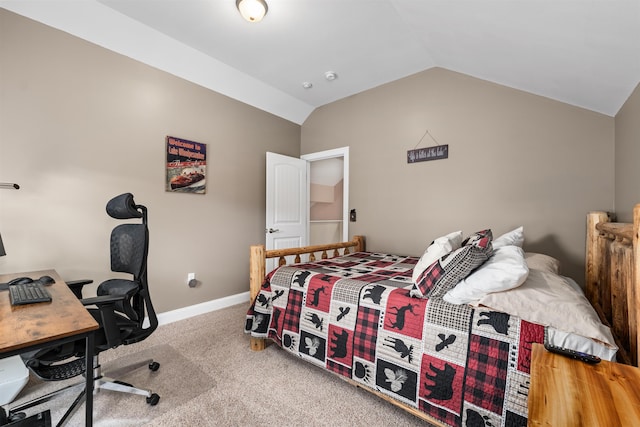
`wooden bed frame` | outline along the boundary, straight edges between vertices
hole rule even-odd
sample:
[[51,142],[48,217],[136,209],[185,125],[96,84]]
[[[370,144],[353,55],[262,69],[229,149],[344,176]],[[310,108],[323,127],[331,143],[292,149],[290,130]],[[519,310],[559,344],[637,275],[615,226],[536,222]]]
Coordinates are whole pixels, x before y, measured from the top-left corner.
[[[634,207],[634,223],[612,223],[612,215],[605,212],[592,212],[587,215],[586,259],[585,268],[586,274],[585,293],[603,322],[610,327],[615,340],[620,349],[616,357],[619,362],[638,366],[639,341],[638,336],[638,322],[640,318],[640,289],[636,291],[636,287],[640,284],[640,203]],[[300,255],[309,254],[308,261],[315,261],[317,252],[324,259],[346,254],[366,250],[364,236],[354,236],[353,240],[335,244],[276,250],[265,250],[264,245],[253,245],[250,250],[250,296],[252,304],[264,282],[266,258],[279,258],[279,265],[287,265],[286,256],[295,256],[294,263],[301,262]],[[368,388],[360,386],[357,382],[340,376],[340,378],[371,393],[436,426],[446,426],[415,408],[395,400],[384,394]],[[266,346],[266,339],[251,338],[251,349],[257,351],[263,350]]]
[[[297,248],[274,250],[265,250],[264,245],[254,245],[250,247],[250,303],[252,304],[259,292],[266,276],[265,272],[266,259],[277,257],[279,266],[288,264],[285,257],[294,256],[294,263],[301,262],[300,255],[308,254],[307,261],[316,261],[316,254],[320,254],[321,259],[340,256],[354,252],[366,251],[364,236],[355,235],[351,241],[325,245],[320,245]],[[407,405],[371,388],[363,387],[357,382],[342,376],[337,377],[357,387],[367,391],[396,406],[438,427],[448,427],[437,420],[431,418],[425,413],[416,408]],[[265,349],[267,339],[252,338],[250,340],[252,350],[260,351]]]
[[640,341],[638,339],[638,322],[640,318],[640,288],[640,245],[639,241],[640,215],[640,203],[633,210],[633,223],[621,223],[613,222],[613,215],[603,212],[590,212],[587,217],[586,260],[585,266],[586,270],[585,293],[603,322],[610,327],[618,348],[617,361],[638,367],[638,357]]
[[[265,245],[254,245],[250,247],[250,303],[251,305],[258,294],[266,276],[266,259],[273,258],[278,258],[278,266],[287,265],[286,256],[295,256],[294,263],[301,263],[300,255],[308,255],[307,261],[316,261],[316,254],[320,253],[321,259],[328,259],[331,252],[331,257],[335,257],[365,250],[365,240],[363,236],[354,236],[352,241],[323,245],[318,245],[287,249],[265,250]],[[255,351],[263,350],[266,346],[266,339],[255,338],[251,337],[250,341],[251,349]]]

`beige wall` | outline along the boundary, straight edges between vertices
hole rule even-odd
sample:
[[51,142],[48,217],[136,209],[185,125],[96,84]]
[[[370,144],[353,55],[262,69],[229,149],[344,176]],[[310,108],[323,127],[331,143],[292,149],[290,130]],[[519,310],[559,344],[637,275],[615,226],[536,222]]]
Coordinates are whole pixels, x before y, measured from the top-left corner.
[[[310,196],[310,201],[312,204],[320,202],[321,203],[332,203],[334,200],[334,186],[325,185],[317,184],[311,182],[309,186]],[[313,205],[310,210],[313,212]]]
[[[335,186],[328,186],[315,184],[311,183],[310,188],[311,197],[310,218],[311,221],[320,220],[342,220],[343,214],[343,204],[344,192],[343,187],[344,183],[341,179]],[[321,201],[314,203],[314,192],[320,193],[325,198]]]
[[[314,111],[302,126],[302,154],[344,146],[350,146],[350,209],[357,208],[358,221],[350,224],[350,234],[365,234],[370,250],[419,255],[432,240],[442,234],[459,229],[467,234],[489,226],[497,235],[524,224],[526,237],[525,249],[553,254],[562,261],[564,273],[583,283],[585,217],[588,210],[613,208],[614,180],[614,122],[613,118],[442,69],[431,69],[327,105]],[[407,150],[435,144],[428,136],[417,144],[427,129],[439,143],[449,145],[449,159],[410,164],[406,160]]]
[[311,221],[309,227],[309,245],[318,245],[335,243],[343,241],[342,221]]
[[616,164],[615,173],[615,209],[619,221],[628,222],[633,222],[633,206],[640,202],[640,86],[639,84],[615,117],[615,159]]
[[[293,156],[299,156],[300,126],[53,29],[0,9],[0,182],[19,182],[20,191],[0,190],[0,229],[8,255],[0,258],[0,273],[55,267],[65,279],[92,278],[99,281],[109,277],[108,241],[110,229],[118,223],[107,216],[103,207],[111,197],[124,192],[133,192],[137,202],[148,206],[151,240],[148,271],[156,310],[162,312],[248,291],[248,245],[264,241],[265,151],[272,151]],[[208,144],[207,194],[203,195],[165,193],[165,137],[169,135]],[[202,285],[192,290],[186,286],[187,272],[195,272]]]
[[[19,182],[20,191],[0,190],[0,227],[9,255],[0,259],[0,273],[54,267],[66,278],[92,277],[98,282],[109,276],[107,238],[114,223],[103,211],[108,198],[128,190],[149,207],[151,235],[150,270],[154,301],[161,312],[245,291],[248,278],[248,245],[264,240],[264,153],[269,150],[292,156],[350,145],[351,208],[358,208],[358,222],[350,224],[350,233],[367,235],[369,249],[419,255],[433,238],[457,228],[469,233],[483,227],[492,227],[496,235],[524,224],[527,250],[551,253],[562,260],[565,272],[582,282],[585,212],[595,209],[614,209],[614,125],[617,151],[616,204],[620,209],[639,200],[636,186],[623,182],[637,182],[638,172],[622,163],[637,158],[638,120],[638,88],[616,119],[445,70],[432,69],[317,109],[301,127],[45,26],[0,9],[0,182]],[[164,139],[167,134],[208,144],[209,163],[207,195],[170,194],[164,191]],[[407,165],[406,150],[434,144],[428,136],[418,144],[426,129],[442,144],[449,144],[450,159]],[[190,290],[185,284],[187,272],[196,272],[203,286]]]

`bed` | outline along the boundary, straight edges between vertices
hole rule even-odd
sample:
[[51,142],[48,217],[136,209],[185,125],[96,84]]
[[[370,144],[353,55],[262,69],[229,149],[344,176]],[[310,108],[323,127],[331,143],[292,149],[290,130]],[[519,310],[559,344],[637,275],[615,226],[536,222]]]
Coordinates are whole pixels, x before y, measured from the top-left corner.
[[[584,293],[573,280],[559,274],[557,259],[545,255],[524,253],[522,227],[494,238],[490,230],[481,230],[463,237],[461,230],[435,239],[420,257],[366,252],[364,237],[356,236],[349,242],[300,248],[267,251],[262,244],[250,247],[250,303],[245,326],[253,350],[263,350],[267,339],[310,364],[321,367],[435,425],[450,426],[469,425],[526,426],[531,352],[532,344],[548,342],[597,355],[605,359],[637,365],[637,294],[634,284],[638,283],[637,246],[640,205],[634,209],[634,224],[614,223],[605,211],[587,214],[586,279]],[[279,267],[265,276],[266,259],[277,258]]]

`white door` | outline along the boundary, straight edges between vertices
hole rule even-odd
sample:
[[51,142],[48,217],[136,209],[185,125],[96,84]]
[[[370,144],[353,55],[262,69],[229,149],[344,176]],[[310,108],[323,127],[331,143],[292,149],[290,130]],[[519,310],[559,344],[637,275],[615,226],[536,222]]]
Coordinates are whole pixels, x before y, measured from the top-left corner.
[[[306,246],[308,239],[308,198],[307,161],[274,153],[266,152],[266,226],[265,230],[266,236],[265,243],[266,249],[281,249]],[[277,266],[277,260],[267,260],[266,270],[267,274]]]

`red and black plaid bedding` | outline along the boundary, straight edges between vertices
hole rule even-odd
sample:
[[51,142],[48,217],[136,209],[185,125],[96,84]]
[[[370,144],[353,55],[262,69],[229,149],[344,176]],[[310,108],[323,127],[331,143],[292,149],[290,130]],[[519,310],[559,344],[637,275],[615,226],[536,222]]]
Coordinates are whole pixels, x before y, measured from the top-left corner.
[[258,296],[247,314],[245,331],[258,338],[270,338],[283,348],[317,365],[384,393],[408,405],[418,408],[432,417],[452,426],[526,426],[531,347],[534,342],[543,343],[545,330],[543,326],[530,323],[505,313],[450,304],[438,298],[424,299],[410,297],[408,288],[417,258],[376,253],[360,252],[338,258],[282,267],[269,274]]

